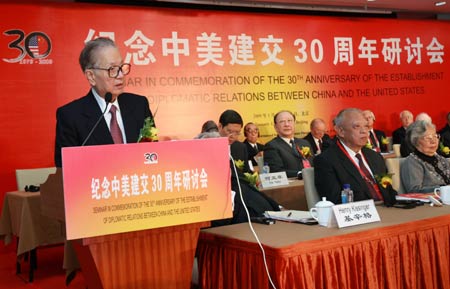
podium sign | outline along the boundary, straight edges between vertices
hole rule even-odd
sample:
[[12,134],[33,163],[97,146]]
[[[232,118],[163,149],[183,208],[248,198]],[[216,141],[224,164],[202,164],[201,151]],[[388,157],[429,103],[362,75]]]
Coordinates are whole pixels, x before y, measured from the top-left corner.
[[229,152],[227,138],[206,139],[114,145],[87,146],[83,147],[68,147],[62,149],[65,212],[67,239],[75,239],[170,226],[232,217],[231,200]]

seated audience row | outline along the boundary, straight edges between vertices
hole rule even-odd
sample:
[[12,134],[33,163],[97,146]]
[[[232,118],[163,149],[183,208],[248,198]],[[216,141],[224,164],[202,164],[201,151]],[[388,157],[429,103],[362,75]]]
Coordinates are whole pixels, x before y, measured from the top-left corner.
[[[271,172],[285,171],[288,177],[301,177],[302,168],[315,166],[315,185],[320,195],[335,204],[341,203],[341,191],[345,183],[353,189],[355,201],[371,199],[391,207],[396,201],[394,196],[398,193],[389,185],[381,184],[380,179],[388,173],[383,157],[373,149],[368,148],[371,130],[377,136],[377,131],[373,129],[374,116],[372,112],[350,107],[339,112],[333,122],[336,137],[333,141],[326,133],[324,120],[314,119],[311,123],[311,133],[303,139],[295,138],[295,114],[285,110],[276,113],[274,117],[274,128],[278,135],[264,145],[257,142],[260,132],[254,123],[247,123],[244,129],[246,140],[242,143],[238,141],[243,125],[242,117],[235,110],[226,110],[220,117],[216,132],[214,128],[208,133],[206,128],[203,133],[206,137],[217,136],[227,137],[230,145],[232,173],[231,179],[234,207],[233,218],[214,222],[214,225],[218,225],[242,222],[246,221],[247,217],[239,191],[242,190],[242,196],[249,209],[250,216],[260,216],[265,210],[277,210],[281,208],[276,202],[259,191],[257,187],[251,185],[244,176],[244,172],[251,172],[247,161],[256,155],[264,153],[264,161],[270,166]],[[441,185],[450,184],[450,166],[446,159],[436,153],[439,143],[439,135],[427,114],[419,114],[418,118],[426,118],[410,124],[413,115],[408,111],[403,111],[400,116],[402,123],[402,129],[406,129],[403,143],[408,142],[412,148],[401,169],[401,179],[407,192],[429,192]],[[373,140],[371,145],[381,147],[380,140],[386,137],[382,134],[378,134],[380,139]],[[237,161],[242,161],[238,168]]]

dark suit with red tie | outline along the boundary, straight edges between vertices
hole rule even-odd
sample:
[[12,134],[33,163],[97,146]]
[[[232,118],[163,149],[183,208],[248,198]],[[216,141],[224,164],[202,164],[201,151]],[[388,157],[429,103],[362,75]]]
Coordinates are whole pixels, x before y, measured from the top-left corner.
[[[313,151],[313,154],[316,155],[319,148],[318,148],[313,136],[311,133],[309,133],[303,138],[309,142]],[[322,152],[327,149],[330,145],[331,141],[331,139],[328,134],[324,134],[324,135],[322,138],[322,145],[321,152]]]
[[[297,177],[299,172],[303,169],[303,165],[301,156],[293,150],[293,148],[284,140],[280,137],[277,136],[266,144],[264,150],[264,162],[267,162],[270,168],[270,172],[275,172],[286,171],[287,177]],[[303,139],[298,138],[294,138],[295,144],[298,148],[304,147],[308,147],[311,149],[309,142]],[[308,159],[312,166],[313,155]]]
[[[56,130],[55,153],[55,165],[62,168],[61,151],[62,147],[81,146],[84,141],[97,121],[101,117],[102,112],[91,90],[87,95],[58,108],[56,115],[57,119]],[[145,118],[152,116],[147,98],[139,95],[128,93],[122,93],[118,98],[121,116],[122,117],[127,143],[133,143],[137,142],[140,130],[143,126]],[[102,119],[86,143],[86,145],[93,145],[114,144],[113,140],[107,125],[106,121]]]
[[[336,143],[333,143],[327,150],[314,158],[315,185],[321,197],[325,197],[335,204],[341,204],[341,192],[344,184],[349,184],[354,193],[354,201],[368,200],[372,198],[370,191],[360,172],[353,161],[348,157]],[[364,147],[360,150],[374,175],[379,175],[387,173],[387,169],[383,157],[379,154],[370,149]],[[390,186],[384,189],[381,185],[377,185],[384,199],[386,205],[390,206],[395,203],[395,199],[396,191]]]

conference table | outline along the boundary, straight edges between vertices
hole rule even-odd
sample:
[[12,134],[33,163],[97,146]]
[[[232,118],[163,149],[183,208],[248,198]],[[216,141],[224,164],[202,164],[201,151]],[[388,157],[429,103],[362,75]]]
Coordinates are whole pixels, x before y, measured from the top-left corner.
[[65,241],[64,234],[65,229],[62,223],[41,214],[41,197],[39,192],[32,192],[15,191],[6,193],[3,204],[2,213],[0,220],[0,237],[3,237],[6,246],[13,240],[13,236],[17,236],[17,269],[19,274],[20,268],[20,263],[26,253],[30,253],[32,257],[30,261],[32,265],[29,274],[29,281],[33,282],[33,270],[36,266],[35,253],[36,248],[40,246],[63,243]]
[[304,187],[304,181],[296,179],[288,179],[289,185],[278,186],[270,188],[263,189],[259,190],[266,195],[270,197],[276,201],[285,208],[295,210],[308,210]]
[[[254,229],[264,249],[269,273],[277,289],[287,288],[291,289],[304,288],[312,289],[323,288],[358,289],[400,288],[429,289],[433,288],[450,289],[450,206],[436,207],[425,205],[409,210],[376,206],[382,221],[345,228],[331,228],[278,221],[273,225],[253,224]],[[225,226],[201,230],[197,251],[200,287],[205,289],[210,288],[242,288],[251,289],[272,288],[264,264],[262,252],[247,223]]]

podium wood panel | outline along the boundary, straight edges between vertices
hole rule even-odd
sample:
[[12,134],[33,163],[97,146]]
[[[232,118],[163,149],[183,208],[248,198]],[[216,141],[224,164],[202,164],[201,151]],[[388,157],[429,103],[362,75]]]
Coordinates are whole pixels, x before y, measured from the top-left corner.
[[133,289],[172,288],[189,289],[191,285],[191,278],[193,261],[199,235],[200,228],[209,226],[210,222],[195,223],[147,230],[82,239],[74,242],[74,247],[77,252],[81,267],[87,283],[88,288],[118,289],[122,288]]

